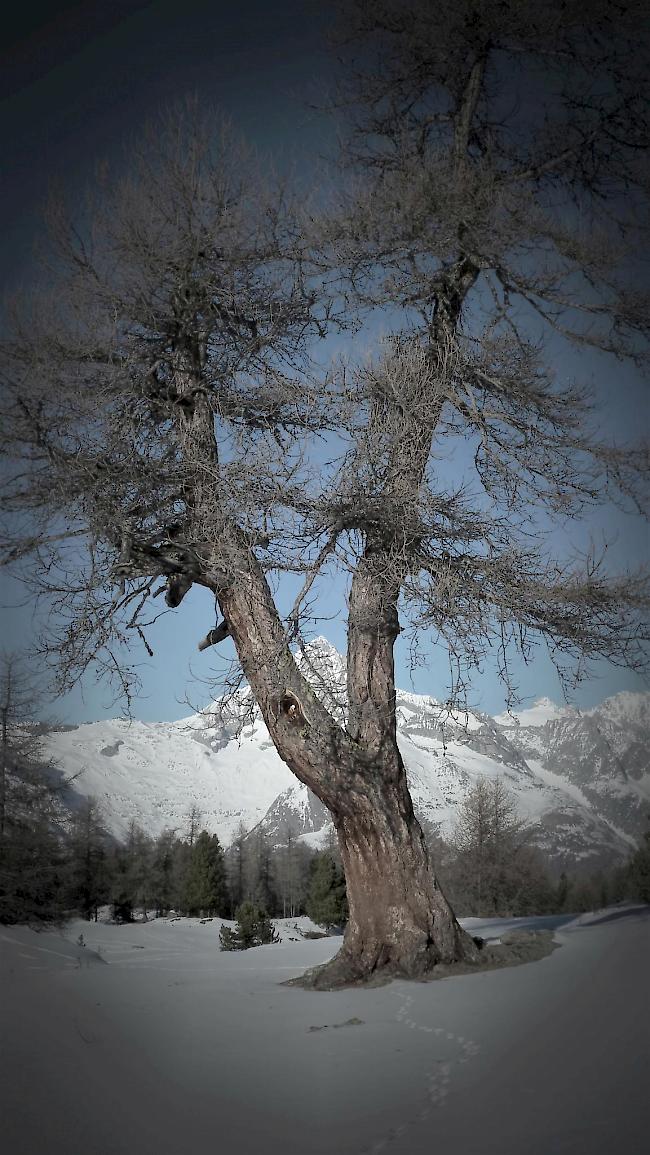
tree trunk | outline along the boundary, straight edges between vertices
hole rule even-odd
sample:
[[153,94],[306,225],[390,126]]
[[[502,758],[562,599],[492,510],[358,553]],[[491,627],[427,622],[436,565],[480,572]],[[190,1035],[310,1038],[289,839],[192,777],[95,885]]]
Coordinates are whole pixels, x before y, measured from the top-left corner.
[[346,879],[349,916],[342,949],[331,962],[306,976],[307,984],[321,989],[390,977],[423,978],[441,964],[475,961],[478,952],[474,941],[461,929],[436,879],[421,829],[414,814],[401,759],[396,774],[372,773],[367,766],[355,795],[353,810],[342,814],[332,810]]
[[[346,878],[350,917],[342,949],[336,959],[305,978],[304,983],[325,989],[384,976],[423,977],[441,963],[474,960],[478,951],[472,939],[460,928],[435,878],[419,823],[415,817],[395,733],[393,657],[392,648],[397,625],[394,609],[384,607],[385,630],[378,630],[379,612],[368,614],[368,576],[363,568],[349,604],[354,621],[349,636],[348,687],[351,711],[348,729],[341,728],[324,707],[295,663],[265,577],[253,556],[243,557],[237,582],[216,591],[245,672],[278,753],[295,775],[312,789],[331,812],[337,831]],[[356,594],[363,595],[363,613],[356,613]]]

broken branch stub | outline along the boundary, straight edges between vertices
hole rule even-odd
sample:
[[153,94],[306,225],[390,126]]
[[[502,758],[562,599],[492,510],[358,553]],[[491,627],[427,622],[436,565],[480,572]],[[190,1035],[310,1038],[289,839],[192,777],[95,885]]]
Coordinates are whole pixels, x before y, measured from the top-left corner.
[[218,626],[210,630],[206,636],[198,643],[198,649],[201,653],[206,649],[222,641],[229,635],[230,631],[227,621],[224,619]]

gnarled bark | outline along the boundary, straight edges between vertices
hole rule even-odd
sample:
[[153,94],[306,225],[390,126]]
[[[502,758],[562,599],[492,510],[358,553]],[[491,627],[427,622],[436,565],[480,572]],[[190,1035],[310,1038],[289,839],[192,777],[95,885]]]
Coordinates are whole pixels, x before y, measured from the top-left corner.
[[365,775],[362,789],[356,794],[354,814],[334,817],[346,879],[349,908],[349,919],[342,948],[334,960],[305,977],[306,984],[327,989],[340,985],[392,977],[419,978],[432,974],[439,963],[472,962],[477,956],[477,948],[469,936],[462,930],[437,882],[421,830],[413,812],[403,765],[395,766],[396,777]]

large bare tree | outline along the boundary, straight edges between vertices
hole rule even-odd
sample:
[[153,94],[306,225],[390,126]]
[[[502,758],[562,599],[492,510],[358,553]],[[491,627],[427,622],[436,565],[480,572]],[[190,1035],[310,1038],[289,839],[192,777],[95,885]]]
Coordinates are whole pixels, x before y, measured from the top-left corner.
[[[129,675],[117,643],[126,630],[144,635],[161,577],[168,606],[177,607],[193,582],[213,592],[222,619],[203,644],[229,636],[280,756],[329,808],[337,829],[351,912],[342,950],[310,981],[325,986],[386,974],[423,976],[439,964],[478,957],[438,886],[413,809],[396,738],[394,647],[399,630],[428,631],[447,644],[456,671],[450,697],[459,697],[470,673],[494,649],[508,682],[507,648],[546,638],[562,664],[598,655],[633,667],[643,660],[642,610],[648,603],[641,578],[602,571],[593,558],[557,561],[544,545],[532,511],[567,518],[614,491],[639,501],[643,455],[603,444],[590,431],[587,397],[545,362],[542,333],[640,360],[647,331],[646,302],[634,279],[645,191],[641,154],[646,126],[638,101],[647,77],[631,44],[636,31],[616,4],[360,3],[345,5],[341,50],[359,54],[342,100],[350,126],[339,203],[301,222],[286,196],[261,181],[253,159],[195,119],[177,115],[133,156],[130,176],[106,183],[100,202],[70,223],[58,219],[51,283],[15,310],[13,337],[4,344],[5,428],[9,455],[20,460],[6,485],[9,526],[5,555],[51,591],[61,628],[54,644],[72,676],[92,658]],[[312,687],[292,652],[322,587],[337,568],[348,574],[347,700],[342,711]],[[366,363],[337,367],[321,380],[308,352],[341,308],[353,321],[378,308],[392,334]],[[292,611],[281,617],[271,587],[282,573],[304,575]],[[468,484],[452,483],[446,447],[464,446]]]

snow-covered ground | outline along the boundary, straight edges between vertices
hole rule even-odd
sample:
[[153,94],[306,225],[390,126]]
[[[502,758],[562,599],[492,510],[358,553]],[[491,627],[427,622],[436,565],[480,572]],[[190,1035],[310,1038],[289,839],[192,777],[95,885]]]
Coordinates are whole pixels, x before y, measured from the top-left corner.
[[0,927],[1,1078],[0,1143],[10,1155],[178,1155],[213,1152],[223,1155],[415,1155],[453,1150],[458,1155],[631,1155],[645,1148],[647,1125],[649,907],[614,908],[577,919],[465,920],[472,932],[495,938],[517,926],[553,927],[560,948],[540,962],[423,984],[396,982],[381,988],[324,993],[283,986],[282,981],[333,955],[340,939],[299,940],[291,919],[281,923],[282,943],[241,953],[218,951],[218,922],[160,920],[125,927],[77,922],[60,932],[36,933],[23,927]]

